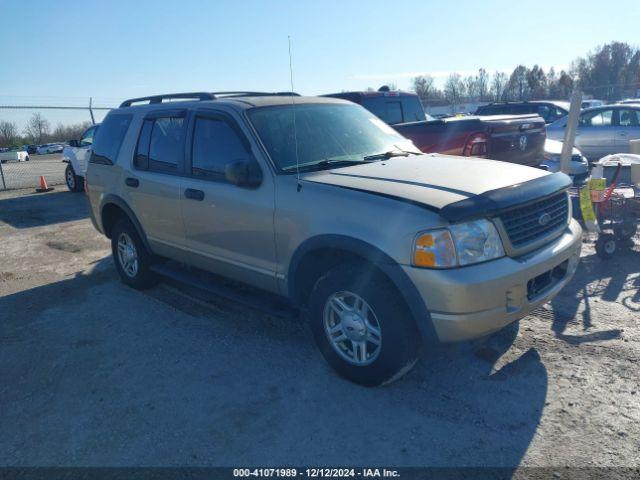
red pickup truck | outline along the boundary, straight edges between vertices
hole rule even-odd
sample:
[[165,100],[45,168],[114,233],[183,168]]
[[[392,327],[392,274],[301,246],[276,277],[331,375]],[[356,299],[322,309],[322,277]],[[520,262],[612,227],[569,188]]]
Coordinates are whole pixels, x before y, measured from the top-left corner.
[[466,116],[436,120],[426,114],[416,94],[400,91],[390,91],[383,86],[378,92],[346,92],[323,95],[325,96],[345,99],[361,105],[389,124],[401,134],[411,140],[422,152],[467,156],[475,156],[537,167],[543,159],[543,155],[546,132],[544,119],[536,115]]

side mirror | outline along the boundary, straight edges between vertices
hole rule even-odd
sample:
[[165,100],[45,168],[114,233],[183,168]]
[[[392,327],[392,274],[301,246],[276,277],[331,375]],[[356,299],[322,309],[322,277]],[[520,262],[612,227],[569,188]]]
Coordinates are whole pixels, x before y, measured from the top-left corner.
[[68,143],[70,147],[78,147],[79,145],[79,141],[77,140],[69,140]]
[[255,188],[261,184],[262,180],[262,173],[257,164],[248,160],[236,160],[226,165],[225,170],[225,179],[230,183],[240,187]]

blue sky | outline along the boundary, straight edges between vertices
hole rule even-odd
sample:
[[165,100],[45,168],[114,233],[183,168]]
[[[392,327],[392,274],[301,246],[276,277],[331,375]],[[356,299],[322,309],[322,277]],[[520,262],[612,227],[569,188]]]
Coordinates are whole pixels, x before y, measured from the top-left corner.
[[[205,90],[289,90],[287,35],[292,37],[295,89],[307,95],[378,86],[388,81],[407,89],[414,74],[431,72],[442,78],[453,70],[466,74],[483,66],[490,71],[511,69],[519,63],[564,66],[598,45],[615,40],[640,45],[638,23],[640,4],[637,0],[595,1],[431,1],[427,0],[387,1],[242,1],[148,1],[144,0],[72,1],[0,0],[3,22],[0,31],[0,101],[12,97],[67,104],[93,95],[100,103],[112,105],[127,97],[166,92]],[[10,114],[0,110],[0,118]]]

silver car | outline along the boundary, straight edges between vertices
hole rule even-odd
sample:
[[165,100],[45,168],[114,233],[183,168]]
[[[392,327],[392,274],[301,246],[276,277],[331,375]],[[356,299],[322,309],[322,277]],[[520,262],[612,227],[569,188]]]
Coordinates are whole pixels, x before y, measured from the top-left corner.
[[[580,113],[578,128],[576,134],[575,145],[583,154],[592,163],[607,155],[617,153],[626,153],[630,152],[629,140],[640,139],[640,104],[616,104],[586,109]],[[554,140],[563,141],[567,120],[566,116],[547,126],[547,137]]]
[[[157,274],[170,275],[172,266],[157,259],[168,258],[283,296],[306,313],[321,354],[341,375],[357,383],[372,385],[393,381],[415,364],[421,342],[466,340],[486,335],[518,320],[556,295],[573,276],[580,256],[581,228],[571,217],[567,175],[493,160],[420,153],[410,142],[366,109],[341,99],[230,92],[166,95],[127,101],[107,115],[95,137],[86,177],[92,216],[96,228],[111,239],[115,267],[124,283],[138,289],[151,286]],[[178,98],[198,101],[164,102]]]

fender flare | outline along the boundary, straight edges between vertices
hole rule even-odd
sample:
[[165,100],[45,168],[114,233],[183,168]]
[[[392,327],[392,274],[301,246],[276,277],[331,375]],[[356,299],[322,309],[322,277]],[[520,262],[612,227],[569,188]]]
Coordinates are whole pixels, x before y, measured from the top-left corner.
[[373,264],[383,272],[403,297],[412,314],[424,341],[430,343],[438,343],[438,338],[429,311],[422,297],[414,284],[399,264],[388,255],[375,246],[362,240],[347,236],[334,234],[325,234],[309,238],[299,245],[292,257],[288,268],[287,283],[288,294],[290,299],[297,302],[296,282],[296,272],[302,260],[306,255],[314,250],[332,248],[348,252],[360,257]]
[[104,197],[100,207],[100,222],[104,230],[106,230],[103,221],[103,213],[106,206],[110,204],[114,204],[124,211],[128,218],[134,226],[145,247],[148,252],[152,252],[146,235],[139,221],[133,211],[121,197],[113,194],[109,194]]

